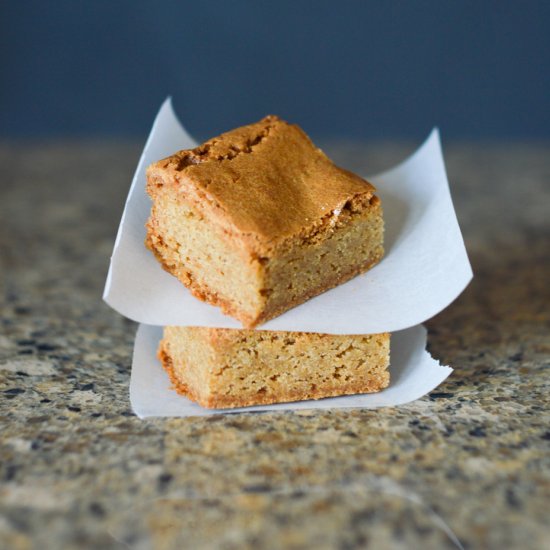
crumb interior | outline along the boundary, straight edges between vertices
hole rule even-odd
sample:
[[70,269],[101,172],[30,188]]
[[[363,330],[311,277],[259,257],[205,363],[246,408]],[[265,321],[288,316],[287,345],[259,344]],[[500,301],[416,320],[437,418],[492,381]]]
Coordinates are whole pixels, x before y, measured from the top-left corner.
[[224,312],[240,320],[245,327],[251,327],[274,317],[314,296],[339,284],[366,270],[379,261],[383,254],[383,218],[379,199],[373,196],[367,206],[356,207],[351,202],[329,216],[315,233],[297,237],[260,257],[251,253],[236,239],[229,237],[189,205],[182,194],[178,194],[167,186],[156,193],[148,228],[148,245],[154,250],[166,269],[187,286],[200,298],[221,307]]
[[243,321],[255,319],[263,307],[267,298],[261,293],[262,283],[262,269],[258,260],[250,256],[223,237],[212,224],[205,221],[202,215],[191,208],[183,198],[168,190],[157,193],[147,227],[148,231],[148,244],[158,256],[166,270],[174,275],[198,297],[215,305],[221,305],[225,312],[238,317]]
[[269,259],[265,264],[266,271],[263,292],[267,297],[264,311],[261,316],[261,322],[274,317],[288,309],[367,270],[379,261],[383,255],[383,222],[381,205],[378,197],[372,197],[367,207],[356,208],[351,202],[328,218],[321,231],[313,236],[301,240],[299,246],[292,246]]

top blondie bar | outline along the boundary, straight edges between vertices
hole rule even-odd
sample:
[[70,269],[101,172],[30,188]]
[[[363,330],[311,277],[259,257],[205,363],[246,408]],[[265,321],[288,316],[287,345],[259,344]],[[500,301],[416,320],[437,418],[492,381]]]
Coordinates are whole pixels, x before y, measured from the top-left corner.
[[350,279],[374,266],[383,257],[383,224],[381,203],[371,184],[353,173],[338,167],[317,147],[301,129],[274,116],[268,116],[256,123],[238,128],[211,139],[194,149],[180,151],[147,167],[147,191],[153,202],[147,226],[146,245],[152,250],[164,268],[178,278],[199,299],[219,307],[248,328],[254,327],[321,293]]

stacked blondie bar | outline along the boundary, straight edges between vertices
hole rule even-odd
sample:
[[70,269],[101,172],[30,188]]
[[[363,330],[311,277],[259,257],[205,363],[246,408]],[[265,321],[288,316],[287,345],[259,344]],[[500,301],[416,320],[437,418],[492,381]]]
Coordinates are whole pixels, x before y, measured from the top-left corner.
[[193,149],[180,151],[149,166],[147,173],[147,191],[153,202],[147,226],[146,244],[166,270],[182,282],[196,298],[219,308],[242,323],[243,329],[199,327],[166,327],[157,353],[176,391],[209,408],[229,408],[379,391],[389,385],[389,334],[342,335],[260,330],[263,323],[370,269],[382,259],[384,229],[381,203],[371,183],[335,165],[300,128],[271,115],[254,124],[238,128],[214,138]]

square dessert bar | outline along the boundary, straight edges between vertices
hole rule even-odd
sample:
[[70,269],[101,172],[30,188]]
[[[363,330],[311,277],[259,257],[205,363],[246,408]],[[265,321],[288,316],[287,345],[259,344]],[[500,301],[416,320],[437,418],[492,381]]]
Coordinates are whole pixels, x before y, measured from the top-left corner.
[[233,130],[210,140],[194,149],[181,151],[147,167],[147,189],[153,204],[147,227],[146,245],[152,250],[165,269],[177,277],[197,298],[219,307],[249,329],[367,270],[379,261],[383,254],[383,225],[381,204],[371,184],[350,172],[335,166],[298,126],[289,124],[274,116],[268,116],[259,122]]
[[388,333],[373,335],[333,335],[313,333],[196,327],[166,327],[158,351],[158,356],[176,391],[207,408],[229,408],[321,398],[352,394],[377,392],[389,385],[389,349],[390,337]]

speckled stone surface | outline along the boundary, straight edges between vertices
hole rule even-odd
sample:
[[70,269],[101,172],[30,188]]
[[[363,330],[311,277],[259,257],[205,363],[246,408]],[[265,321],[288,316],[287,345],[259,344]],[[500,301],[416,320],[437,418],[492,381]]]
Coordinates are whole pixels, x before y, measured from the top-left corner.
[[[0,145],[0,547],[5,548],[455,548],[523,548],[548,548],[550,493],[550,417],[548,408],[550,339],[550,156],[548,146],[450,145],[445,149],[452,190],[476,277],[463,296],[428,324],[430,353],[456,369],[451,377],[427,397],[398,409],[242,414],[203,418],[138,420],[129,409],[128,388],[135,325],[106,308],[100,297],[120,213],[140,148],[132,144]],[[412,146],[341,144],[330,151],[342,165],[373,173],[407,156]]]

